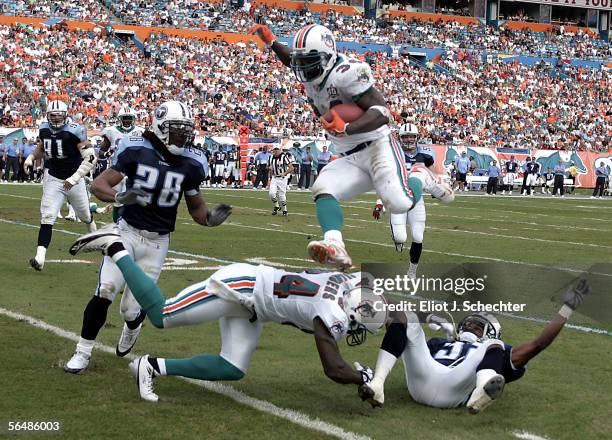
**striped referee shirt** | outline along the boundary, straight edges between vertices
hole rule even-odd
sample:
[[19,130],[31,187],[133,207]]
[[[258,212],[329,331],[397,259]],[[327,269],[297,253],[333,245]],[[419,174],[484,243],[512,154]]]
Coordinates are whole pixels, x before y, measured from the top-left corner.
[[270,169],[273,176],[278,177],[284,175],[287,171],[289,166],[292,162],[287,153],[281,153],[277,158],[272,154],[268,160],[268,165]]

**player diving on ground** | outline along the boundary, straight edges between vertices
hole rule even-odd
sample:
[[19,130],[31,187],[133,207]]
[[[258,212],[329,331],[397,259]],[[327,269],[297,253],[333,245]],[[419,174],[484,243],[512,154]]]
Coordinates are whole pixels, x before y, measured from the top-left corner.
[[459,324],[455,333],[453,325],[444,319],[433,315],[428,316],[427,321],[432,328],[446,332],[446,338],[433,338],[428,341],[416,315],[410,312],[389,312],[390,318],[394,320],[388,327],[379,351],[373,380],[359,388],[359,395],[373,406],[381,406],[384,402],[384,382],[400,356],[404,364],[408,391],[415,401],[424,405],[440,408],[452,408],[466,406],[471,414],[479,413],[501,396],[505,383],[518,380],[525,374],[527,363],[550,345],[555,339],[573,312],[580,306],[590,289],[588,282],[583,279],[566,291],[563,305],[552,320],[535,339],[513,347],[501,341],[501,325],[493,315],[488,313],[478,313],[466,316]]
[[[153,377],[171,375],[206,380],[238,380],[244,377],[261,334],[263,323],[269,321],[291,325],[313,334],[325,375],[337,383],[363,385],[372,378],[372,370],[355,363],[355,370],[342,358],[337,343],[346,336],[350,346],[364,343],[367,332],[374,332],[384,325],[388,313],[374,311],[376,302],[384,303],[384,298],[361,286],[361,273],[346,274],[338,272],[312,272],[291,273],[269,267],[238,263],[222,268],[204,281],[191,285],[172,298],[166,299],[152,278],[141,269],[125,249],[118,231],[113,227],[99,230],[97,234],[88,234],[81,237],[71,247],[70,253],[101,251],[114,262],[123,275],[133,295],[156,328],[167,328],[219,321],[222,341],[220,355],[202,354],[183,359],[170,359],[146,355],[135,360],[130,365],[131,372],[136,376],[141,399],[154,402],[159,399],[153,388]],[[381,309],[386,310],[383,303]]]

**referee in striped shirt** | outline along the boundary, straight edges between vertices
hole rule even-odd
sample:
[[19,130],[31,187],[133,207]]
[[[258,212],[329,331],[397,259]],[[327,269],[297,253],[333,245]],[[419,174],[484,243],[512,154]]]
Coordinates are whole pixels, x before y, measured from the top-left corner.
[[276,215],[282,206],[282,216],[288,216],[286,195],[289,176],[293,171],[294,167],[289,155],[281,150],[280,146],[276,145],[272,151],[272,155],[268,160],[268,170],[270,177],[269,195],[274,205],[272,215]]

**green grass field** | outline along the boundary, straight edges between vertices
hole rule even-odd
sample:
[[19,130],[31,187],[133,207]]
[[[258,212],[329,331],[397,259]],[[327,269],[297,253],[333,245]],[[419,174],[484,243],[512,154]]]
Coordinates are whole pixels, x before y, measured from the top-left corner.
[[[0,332],[3,339],[0,411],[0,436],[12,436],[5,431],[8,420],[59,420],[63,431],[55,436],[65,438],[272,438],[311,439],[335,437],[313,429],[315,418],[328,424],[323,426],[340,438],[487,439],[534,438],[561,439],[612,439],[612,375],[610,322],[601,322],[579,315],[572,322],[607,330],[608,334],[597,334],[566,328],[552,346],[530,363],[525,378],[508,386],[501,400],[478,417],[468,415],[466,409],[440,410],[414,404],[407,393],[402,364],[398,364],[387,382],[385,407],[376,411],[358,399],[355,387],[333,384],[323,374],[312,337],[287,326],[267,324],[245,380],[226,385],[243,392],[232,398],[172,377],[156,380],[156,389],[162,400],[157,405],[140,401],[127,367],[128,361],[97,350],[86,373],[76,376],[65,374],[60,366],[72,355],[75,343],[64,334],[60,335],[6,315],[11,310],[79,335],[83,309],[96,286],[100,256],[89,254],[77,257],[90,262],[52,262],[73,259],[66,251],[77,233],[85,233],[84,225],[58,220],[43,273],[30,270],[28,260],[35,253],[39,214],[40,186],[4,185],[0,189]],[[427,200],[428,219],[422,263],[490,262],[512,274],[528,269],[556,279],[555,270],[544,267],[588,268],[599,263],[612,263],[612,204],[608,200],[462,197],[447,207]],[[229,223],[217,229],[203,228],[192,223],[182,205],[166,267],[158,283],[169,297],[189,284],[206,278],[218,265],[235,261],[266,262],[291,268],[315,267],[306,256],[306,243],[320,234],[310,196],[307,192],[289,193],[290,218],[272,217],[266,191],[203,190],[209,203],[227,202],[235,207]],[[345,237],[355,265],[370,262],[405,262],[409,254],[396,254],[389,238],[387,219],[375,223],[371,217],[373,196],[365,196],[345,204]],[[161,331],[147,324],[135,349],[137,354],[183,357],[205,352],[217,353],[220,346],[217,324]],[[514,345],[535,337],[544,326],[540,323],[501,317],[506,342]],[[342,347],[344,358],[374,366],[381,335],[377,335],[358,348]],[[117,302],[110,308],[108,321],[98,341],[114,348],[122,323]],[[301,425],[275,415],[281,407],[307,417]],[[513,289],[535,298],[540,294],[517,282]],[[541,318],[553,316],[544,306]],[[110,221],[110,216],[98,216],[98,221]]]

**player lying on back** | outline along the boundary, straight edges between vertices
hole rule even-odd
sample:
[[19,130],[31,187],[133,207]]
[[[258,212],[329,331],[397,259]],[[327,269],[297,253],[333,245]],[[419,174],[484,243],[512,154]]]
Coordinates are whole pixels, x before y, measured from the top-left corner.
[[439,408],[453,408],[465,405],[472,414],[479,413],[501,396],[505,384],[519,379],[524,375],[527,363],[550,345],[555,339],[575,309],[580,306],[589,290],[587,280],[580,280],[577,285],[568,289],[564,297],[564,304],[554,318],[535,339],[513,347],[501,341],[501,325],[493,315],[486,313],[468,315],[459,323],[456,336],[453,326],[445,319],[430,315],[427,320],[433,328],[445,330],[447,338],[433,338],[427,341],[422,327],[414,313],[389,313],[395,321],[388,326],[379,353],[374,377],[371,382],[360,387],[359,395],[373,406],[381,406],[384,402],[384,382],[399,357],[403,359],[409,395],[418,403]]
[[[345,271],[352,266],[352,260],[345,248],[342,235],[343,217],[340,201],[350,199],[374,188],[390,212],[400,214],[412,209],[421,196],[424,184],[421,180],[410,178],[403,164],[403,154],[392,138],[389,126],[391,114],[381,93],[377,90],[370,66],[355,58],[338,54],[334,37],[330,30],[320,25],[308,25],[299,30],[293,40],[292,49],[278,42],[268,26],[257,24],[248,31],[256,35],[275,52],[281,62],[292,69],[297,79],[303,84],[309,102],[322,123],[330,140],[340,157],[324,167],[311,189],[315,201],[318,221],[324,234],[322,241],[313,241],[308,244],[308,253],[313,260]],[[337,104],[353,104],[363,111],[363,115],[348,124],[334,108]],[[426,189],[441,194],[451,190],[432,179],[425,182]],[[322,115],[332,115],[327,121]]]
[[[398,214],[390,213],[390,220],[391,236],[397,252],[402,252],[407,238],[407,222],[410,226],[411,239],[410,256],[410,263],[407,275],[411,278],[416,278],[417,269],[421,254],[426,221],[426,213],[424,201],[422,197],[409,212]],[[433,150],[418,146],[417,142],[419,133],[416,125],[407,122],[399,127],[398,132],[399,142],[404,155],[407,171],[413,176],[424,179],[425,175],[429,173],[435,162]],[[373,213],[373,217],[378,220],[384,208],[382,200],[378,198]],[[445,195],[443,201],[448,203],[452,194]]]
[[96,231],[96,226],[89,208],[89,198],[83,178],[92,171],[97,161],[97,156],[93,147],[88,140],[86,127],[72,122],[68,116],[68,106],[64,101],[54,100],[48,103],[46,114],[47,120],[39,126],[39,140],[34,152],[27,157],[24,162],[24,168],[33,167],[34,162],[44,158],[46,168],[43,180],[43,189],[40,208],[41,218],[36,255],[30,259],[30,266],[39,272],[43,269],[47,250],[51,242],[53,226],[57,218],[61,207],[66,199],[74,209],[78,218],[86,224],[89,231]]
[[361,281],[359,273],[345,274],[337,272],[291,273],[269,267],[238,263],[227,266],[216,272],[209,278],[186,288],[173,298],[166,299],[153,280],[142,271],[127,252],[116,230],[106,228],[79,238],[71,248],[71,254],[101,250],[116,263],[136,299],[154,326],[163,329],[219,320],[222,340],[220,355],[203,354],[184,359],[172,359],[144,356],[132,362],[129,367],[137,377],[140,395],[145,400],[157,402],[158,398],[153,389],[153,378],[157,376],[173,375],[205,380],[239,380],[245,376],[249,362],[258,342],[264,322],[270,321],[294,326],[313,335],[325,375],[337,383],[362,385],[371,379],[371,369],[357,365],[355,370],[345,362],[340,353],[337,343],[346,335],[349,346],[364,343],[367,332],[374,332],[384,325],[387,312],[377,312],[372,308],[376,301],[384,302],[384,298],[373,294],[370,289],[358,287]]

